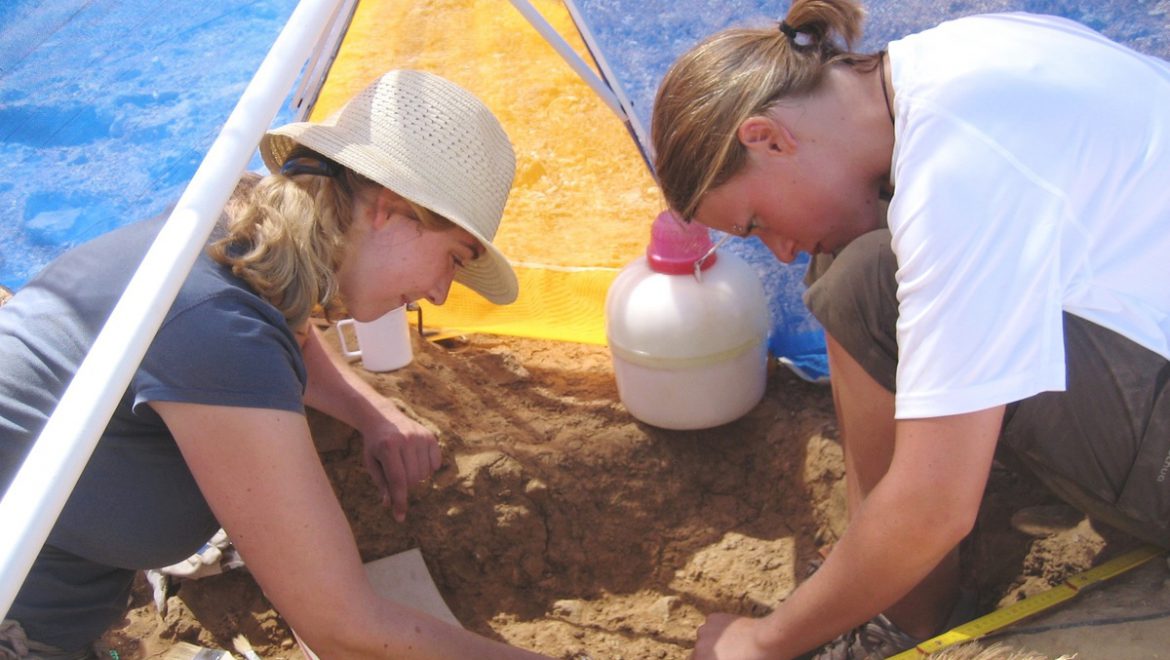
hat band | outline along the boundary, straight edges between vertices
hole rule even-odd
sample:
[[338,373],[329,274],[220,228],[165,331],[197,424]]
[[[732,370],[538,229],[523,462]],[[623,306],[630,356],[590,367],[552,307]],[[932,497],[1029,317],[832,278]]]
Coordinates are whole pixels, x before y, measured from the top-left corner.
[[302,174],[308,174],[333,178],[340,174],[342,167],[337,163],[325,157],[318,157],[298,156],[287,160],[281,167],[280,174],[286,177],[290,177]]

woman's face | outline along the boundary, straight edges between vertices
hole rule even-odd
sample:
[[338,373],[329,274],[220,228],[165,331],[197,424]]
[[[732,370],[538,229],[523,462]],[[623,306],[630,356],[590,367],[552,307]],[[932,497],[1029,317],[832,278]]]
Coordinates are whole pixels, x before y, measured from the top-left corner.
[[423,298],[440,306],[445,300],[458,267],[479,257],[485,249],[470,233],[460,227],[438,230],[424,228],[410,204],[402,197],[385,188],[355,200],[353,222],[346,235],[347,242],[337,276],[340,292],[350,315],[358,321],[371,321],[400,306]]
[[859,236],[880,226],[879,186],[851,166],[848,156],[824,147],[824,143],[813,140],[798,141],[777,124],[764,122],[755,133],[741,129],[741,138],[748,150],[746,165],[726,182],[708,192],[701,201],[695,215],[697,221],[709,227],[742,236],[756,235],[781,262],[791,263],[801,253],[834,253]]

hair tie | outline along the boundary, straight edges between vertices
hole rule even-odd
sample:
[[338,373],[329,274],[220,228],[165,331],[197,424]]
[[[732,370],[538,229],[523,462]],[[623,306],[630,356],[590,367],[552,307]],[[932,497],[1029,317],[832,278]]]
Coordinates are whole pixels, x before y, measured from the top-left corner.
[[286,177],[290,177],[302,174],[307,174],[334,178],[340,173],[341,166],[329,159],[316,157],[301,156],[288,159],[281,168],[280,174]]
[[811,45],[813,40],[811,36],[806,32],[800,31],[794,28],[784,20],[779,21],[779,30],[795,47],[802,48]]

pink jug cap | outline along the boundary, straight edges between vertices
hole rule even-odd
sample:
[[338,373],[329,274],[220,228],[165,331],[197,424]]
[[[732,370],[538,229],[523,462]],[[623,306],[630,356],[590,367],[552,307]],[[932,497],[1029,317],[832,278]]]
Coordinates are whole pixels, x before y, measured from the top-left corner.
[[[713,244],[707,228],[697,222],[684,222],[674,211],[666,210],[659,214],[652,225],[650,241],[646,253],[650,268],[656,272],[667,274],[693,274],[695,263],[710,250]],[[715,263],[716,255],[712,254],[700,266],[704,271]]]

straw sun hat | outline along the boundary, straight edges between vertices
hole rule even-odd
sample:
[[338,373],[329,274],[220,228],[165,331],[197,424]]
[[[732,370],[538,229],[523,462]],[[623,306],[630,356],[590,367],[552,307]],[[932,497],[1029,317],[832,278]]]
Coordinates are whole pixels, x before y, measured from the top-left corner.
[[440,77],[420,71],[398,70],[384,74],[324,121],[291,123],[268,132],[258,145],[268,170],[277,172],[298,144],[316,151],[408,199],[448,219],[474,236],[485,248],[485,254],[460,268],[454,278],[495,304],[509,304],[518,296],[518,281],[506,258],[492,245],[513,180],[515,161],[510,141],[492,112],[471,93]]

